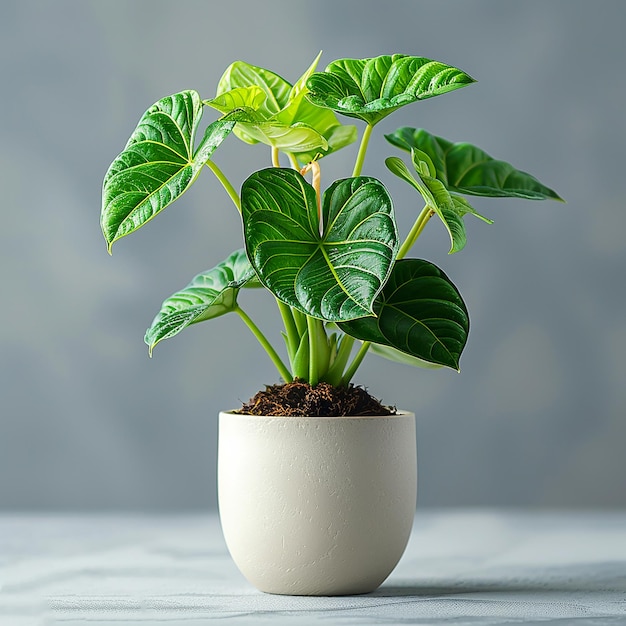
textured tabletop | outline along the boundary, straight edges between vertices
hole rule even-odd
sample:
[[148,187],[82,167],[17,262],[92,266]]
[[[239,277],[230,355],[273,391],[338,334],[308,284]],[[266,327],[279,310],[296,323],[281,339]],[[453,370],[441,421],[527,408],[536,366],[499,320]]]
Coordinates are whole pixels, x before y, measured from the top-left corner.
[[480,511],[418,511],[411,541],[399,566],[379,590],[370,595],[330,598],[271,596],[256,591],[243,579],[229,558],[216,515],[155,516],[95,515],[70,516],[0,515],[0,626],[67,623],[76,624],[173,624],[189,626],[217,620],[238,624],[500,624],[504,623],[543,624],[626,624],[626,513],[552,513]]

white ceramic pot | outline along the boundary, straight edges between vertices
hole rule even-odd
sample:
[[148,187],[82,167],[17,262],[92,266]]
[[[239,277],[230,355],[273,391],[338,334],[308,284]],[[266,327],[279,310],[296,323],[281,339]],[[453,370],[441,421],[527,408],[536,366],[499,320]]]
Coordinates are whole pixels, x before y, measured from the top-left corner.
[[386,579],[398,562],[407,544],[415,514],[417,482],[415,415],[407,412],[381,417],[263,417],[221,412],[219,421],[218,486],[220,517],[226,542],[233,559],[245,577],[262,592],[291,595],[341,595],[366,593],[374,590]]

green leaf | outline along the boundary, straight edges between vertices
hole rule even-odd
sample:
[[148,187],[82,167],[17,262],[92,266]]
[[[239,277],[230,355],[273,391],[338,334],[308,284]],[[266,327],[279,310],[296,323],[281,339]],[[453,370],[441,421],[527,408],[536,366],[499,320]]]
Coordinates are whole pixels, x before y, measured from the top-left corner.
[[292,86],[284,78],[269,70],[240,61],[236,61],[227,68],[218,83],[216,96],[218,97],[234,89],[247,88],[259,88],[265,93],[265,98],[257,109],[263,116],[268,117],[278,112],[287,105]]
[[380,344],[372,343],[369,352],[375,354],[384,358],[404,365],[408,365],[425,369],[439,369],[444,366],[438,364],[434,364],[410,355],[389,346]]
[[246,116],[238,115],[235,135],[247,143],[263,143],[284,152],[293,152],[301,163],[305,163],[318,156],[324,156],[356,141],[356,127],[341,125],[334,114],[327,109],[313,105],[305,97],[307,92],[306,81],[314,71],[319,59],[319,55],[294,86],[273,72],[239,61],[230,66],[218,84],[217,97],[204,103],[224,113],[228,113],[236,108],[245,110]]
[[307,85],[310,91],[308,97],[310,101],[319,106],[323,106],[348,116],[361,119],[372,126],[400,107],[410,103],[429,98],[463,87],[476,81],[462,71],[443,63],[424,58],[396,54],[364,59],[340,59],[329,64],[323,72],[314,73],[308,80]]
[[462,196],[452,193],[449,195],[454,203],[455,211],[460,217],[470,214],[488,224],[494,224],[493,220],[486,217],[477,212],[470,204],[467,199]]
[[288,169],[270,168],[252,174],[242,185],[242,212],[246,245],[249,257],[262,283],[281,300],[300,311],[317,318],[329,321],[347,320],[372,314],[372,303],[387,279],[397,250],[397,232],[390,198],[383,184],[373,178],[361,177],[336,181],[323,195],[321,212],[323,225],[321,235],[315,191],[297,171]]
[[290,123],[298,122],[306,124],[313,128],[323,136],[326,141],[326,146],[312,151],[292,150],[299,161],[304,164],[332,153],[356,141],[357,137],[357,128],[352,125],[344,125],[340,123],[334,113],[329,109],[313,105],[306,97],[308,90],[306,86],[308,79],[314,72],[321,56],[321,52],[307,70],[294,85],[289,97],[289,102],[285,109],[278,114],[277,118]]
[[[419,191],[428,207],[435,211],[448,232],[451,244],[449,252],[451,254],[460,251],[466,245],[466,232],[461,213],[457,209],[457,205],[441,181],[424,174],[418,174],[420,180],[415,180],[402,160],[397,157],[388,157],[385,162],[390,171],[407,182]],[[468,213],[469,202],[466,206],[462,205],[463,212]],[[416,168],[421,167],[417,163]]]
[[231,254],[228,258],[210,270],[197,275],[184,289],[175,293],[164,301],[159,312],[146,332],[145,339],[151,355],[154,347],[161,341],[177,334],[189,325],[218,317],[234,310],[237,305],[236,301],[239,290],[245,286],[259,286],[255,273],[247,258],[245,251],[241,249]]
[[234,131],[239,138],[248,143],[256,143],[260,142],[282,151],[290,152],[297,151],[307,151],[317,149],[324,150],[329,148],[325,138],[315,129],[303,123],[298,122],[290,123],[284,123],[275,116],[266,121],[257,111],[250,109],[239,109],[236,115],[237,126]]
[[386,139],[395,146],[408,151],[419,150],[429,156],[436,170],[436,178],[443,182],[448,190],[471,195],[494,197],[514,197],[537,200],[549,199],[562,200],[556,192],[544,185],[533,176],[517,169],[507,162],[494,159],[481,149],[469,143],[453,143],[445,139],[433,135],[422,129],[403,127],[389,135],[385,135]]
[[144,114],[122,153],[116,158],[108,170],[103,183],[101,226],[109,251],[114,242],[138,229],[178,198],[190,187],[213,152],[234,128],[234,122],[226,119],[214,121],[207,129],[203,140],[194,154],[194,138],[202,113],[202,105],[199,95],[193,91],[185,91],[158,101]]
[[205,102],[222,113],[226,114],[236,109],[241,109],[255,111],[259,110],[264,103],[267,97],[263,89],[257,86],[250,86],[248,87],[242,87],[230,90],[209,101]]
[[361,340],[390,346],[402,352],[427,362],[445,366],[458,370],[460,356],[466,343],[469,330],[469,319],[466,307],[458,291],[443,271],[427,261],[416,259],[404,259],[396,262],[390,277],[374,305],[375,316],[339,323],[340,328],[349,335]]
[[316,159],[321,158],[339,150],[351,144],[356,140],[358,135],[356,126],[350,125],[343,125],[338,123],[326,132],[324,136],[327,141],[327,149],[319,148],[311,151],[294,153],[300,163],[304,165]]

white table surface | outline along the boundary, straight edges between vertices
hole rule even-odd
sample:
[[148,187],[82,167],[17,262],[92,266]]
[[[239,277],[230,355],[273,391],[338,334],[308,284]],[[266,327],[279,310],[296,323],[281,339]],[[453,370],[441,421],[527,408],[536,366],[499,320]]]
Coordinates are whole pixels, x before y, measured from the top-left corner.
[[330,598],[272,596],[255,591],[241,576],[228,555],[215,514],[170,516],[138,515],[38,515],[0,514],[0,626],[47,624],[157,624],[194,626],[215,621],[239,624],[472,624],[626,624],[626,512],[556,513],[482,510],[418,511],[411,541],[398,567],[378,591],[368,595]]

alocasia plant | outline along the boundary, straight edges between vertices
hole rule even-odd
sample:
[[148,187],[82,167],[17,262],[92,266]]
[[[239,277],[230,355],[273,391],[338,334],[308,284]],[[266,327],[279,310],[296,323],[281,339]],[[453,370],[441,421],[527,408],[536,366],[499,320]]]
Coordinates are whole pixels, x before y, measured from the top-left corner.
[[[146,111],[124,149],[110,167],[104,179],[101,224],[109,251],[114,242],[138,229],[187,190],[206,166],[214,173],[241,214],[244,245],[214,267],[196,276],[185,288],[166,299],[145,336],[151,354],[157,344],[193,324],[233,312],[239,315],[262,345],[286,383],[299,378],[314,386],[322,380],[334,386],[348,386],[367,351],[410,365],[457,368],[469,332],[469,314],[458,290],[442,270],[426,260],[407,257],[430,218],[437,215],[450,235],[450,254],[460,251],[466,243],[465,215],[491,222],[477,213],[465,196],[507,197],[560,200],[558,195],[535,178],[467,143],[454,143],[420,129],[403,127],[385,137],[393,146],[410,154],[408,161],[398,155],[386,158],[387,169],[414,187],[426,203],[407,235],[399,237],[390,194],[380,180],[361,174],[370,137],[376,124],[399,108],[467,86],[475,81],[462,70],[430,59],[396,54],[368,59],[340,59],[329,64],[323,72],[315,72],[319,56],[294,86],[274,72],[239,61],[231,65],[220,79],[215,97],[205,101],[194,91],[185,91],[162,99]],[[232,133],[246,143],[264,143],[270,147],[270,167],[251,173],[238,192],[213,159],[217,147]],[[283,320],[287,362],[238,303],[240,290],[261,287],[272,292]],[[357,140],[357,127],[340,123],[337,113],[366,123],[352,174],[320,190],[320,160]],[[198,140],[196,133],[203,111],[209,107],[221,114]],[[280,167],[281,153],[289,167]]]

